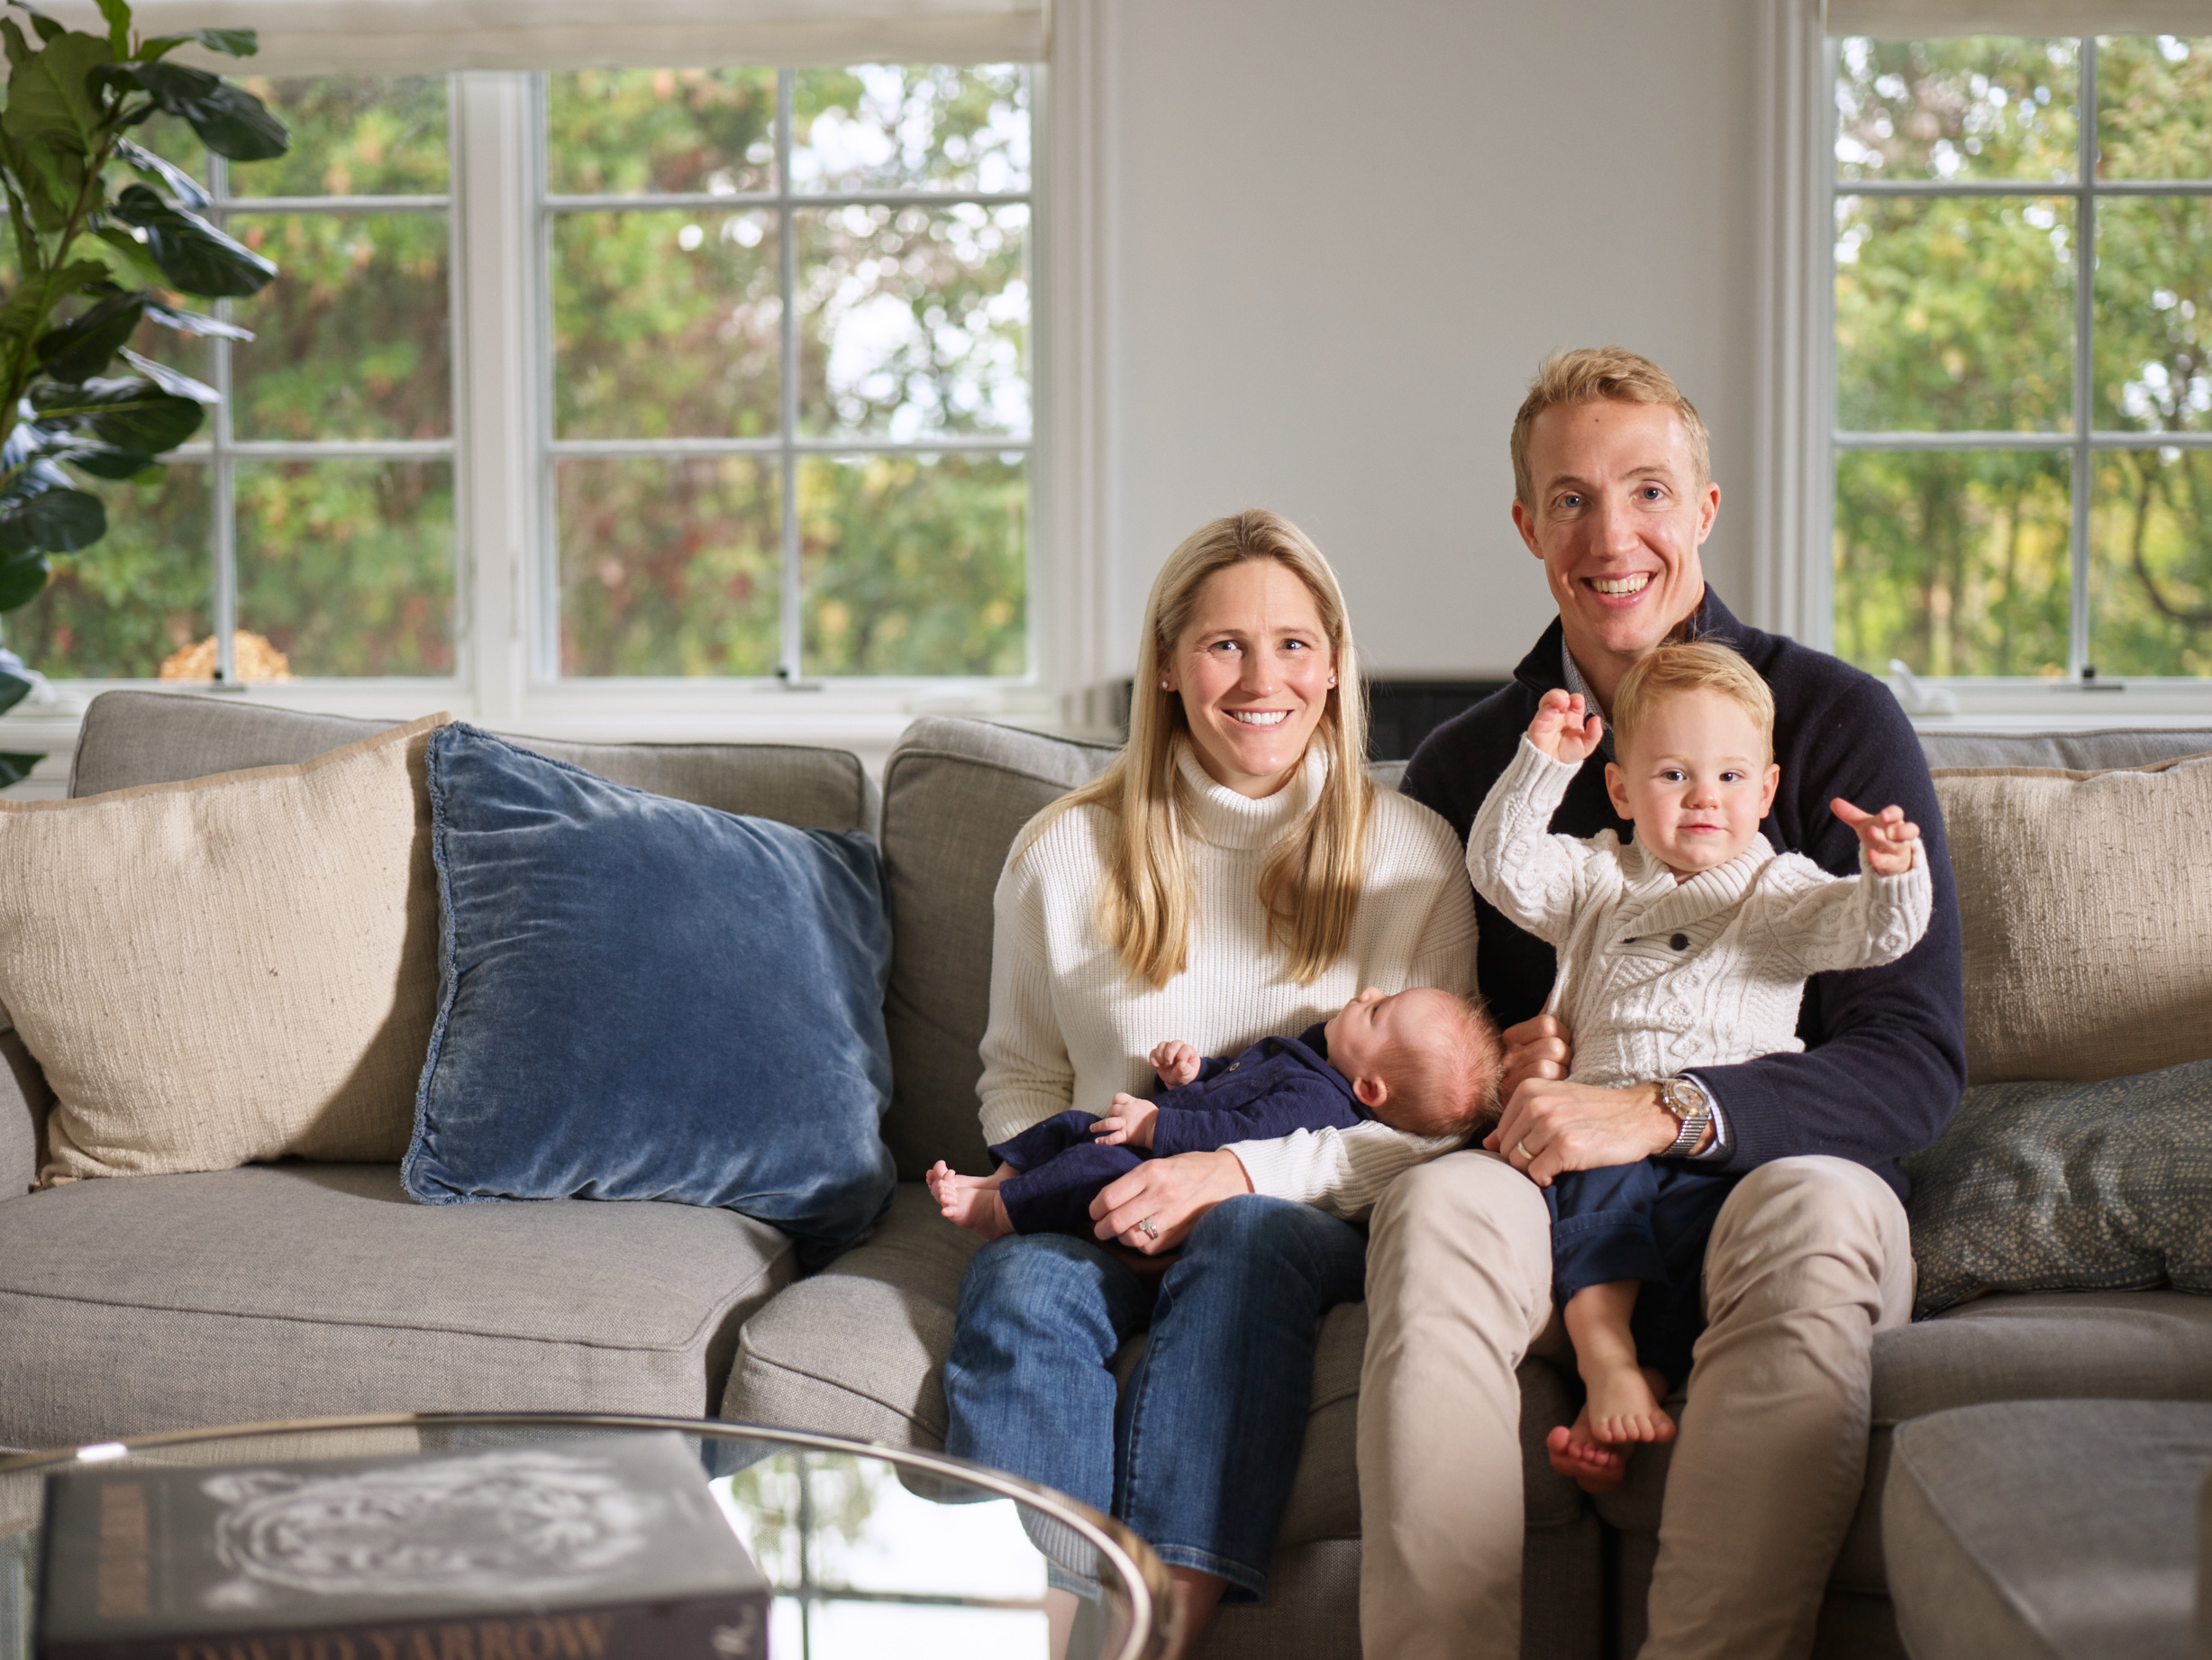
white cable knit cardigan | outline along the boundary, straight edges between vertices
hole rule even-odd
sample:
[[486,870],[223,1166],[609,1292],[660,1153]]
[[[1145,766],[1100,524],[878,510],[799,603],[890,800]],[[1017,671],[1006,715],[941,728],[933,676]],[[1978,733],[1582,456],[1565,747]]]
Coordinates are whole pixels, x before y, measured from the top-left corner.
[[[1253,801],[1211,781],[1186,752],[1180,761],[1187,839],[1198,898],[1184,971],[1159,990],[1132,980],[1094,926],[1094,907],[1104,879],[1105,807],[1061,811],[1033,843],[1025,827],[997,887],[989,1025],[982,1044],[981,1117],[986,1143],[996,1145],[1070,1107],[1102,1115],[1116,1091],[1149,1095],[1154,1080],[1148,1053],[1162,1040],[1188,1040],[1204,1054],[1233,1053],[1270,1035],[1292,1035],[1333,1014],[1364,987],[1438,986],[1461,993],[1473,987],[1477,923],[1457,837],[1437,814],[1395,792],[1377,791],[1367,837],[1367,876],[1345,953],[1310,986],[1293,980],[1283,951],[1270,946],[1257,885],[1270,849],[1302,822],[1317,796],[1326,760],[1313,751],[1300,776],[1271,798]],[[1316,1205],[1351,1220],[1362,1218],[1390,1181],[1410,1165],[1458,1145],[1461,1138],[1423,1138],[1373,1122],[1233,1146],[1257,1192]]]
[[1467,842],[1467,869],[1475,887],[1510,920],[1558,948],[1560,970],[1547,1007],[1572,1033],[1573,1081],[1621,1088],[1704,1065],[1723,1065],[1804,1047],[1795,1032],[1805,980],[1813,972],[1877,966],[1905,955],[1926,931],[1933,906],[1926,857],[1916,843],[1913,868],[1896,877],[1875,873],[1862,862],[1860,877],[1836,878],[1798,853],[1777,854],[1761,835],[1736,859],[1681,881],[1637,842],[1623,846],[1610,829],[1587,840],[1548,834],[1548,825],[1579,767],[1547,757],[1524,736],[1514,762],[1488,795]]

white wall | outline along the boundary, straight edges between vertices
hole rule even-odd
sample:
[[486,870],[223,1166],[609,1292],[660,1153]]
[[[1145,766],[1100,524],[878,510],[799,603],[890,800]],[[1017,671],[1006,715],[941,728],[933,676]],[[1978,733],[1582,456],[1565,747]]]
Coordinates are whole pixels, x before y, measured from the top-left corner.
[[1097,649],[1107,667],[1129,664],[1145,588],[1168,549],[1206,518],[1253,504],[1283,510],[1316,537],[1345,580],[1366,662],[1388,672],[1476,674],[1510,670],[1551,615],[1540,573],[1509,524],[1508,424],[1536,361],[1558,345],[1622,342],[1668,368],[1712,426],[1724,512],[1706,556],[1708,577],[1739,611],[1749,608],[1755,299],[1755,13],[1753,0],[1102,0],[1107,334],[1115,366],[1106,417],[1112,507]]

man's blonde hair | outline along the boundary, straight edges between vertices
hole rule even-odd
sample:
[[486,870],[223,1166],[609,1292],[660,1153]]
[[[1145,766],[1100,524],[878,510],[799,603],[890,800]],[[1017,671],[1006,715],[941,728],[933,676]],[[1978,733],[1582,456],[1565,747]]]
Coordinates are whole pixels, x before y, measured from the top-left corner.
[[1667,698],[1698,690],[1715,691],[1736,703],[1752,721],[1763,744],[1762,766],[1773,761],[1774,702],[1767,682],[1737,652],[1712,640],[1659,646],[1633,664],[1619,684],[1613,703],[1616,754],[1625,758],[1639,725]]
[[1322,552],[1296,525],[1275,513],[1255,509],[1212,521],[1179,544],[1157,575],[1147,603],[1133,688],[1128,743],[1100,777],[1054,804],[1051,817],[1070,807],[1097,805],[1106,814],[1106,875],[1097,899],[1097,926],[1133,980],[1159,989],[1183,970],[1198,896],[1187,840],[1188,787],[1179,775],[1178,757],[1193,741],[1180,696],[1160,683],[1206,581],[1231,566],[1257,559],[1275,561],[1300,580],[1312,598],[1329,643],[1335,676],[1309,744],[1326,761],[1319,797],[1302,826],[1288,835],[1269,858],[1257,886],[1271,943],[1286,948],[1291,979],[1309,985],[1345,952],[1361,891],[1372,789],[1365,772],[1366,717],[1356,655],[1339,583]]
[[1695,408],[1663,369],[1647,359],[1619,346],[1558,351],[1544,359],[1517,413],[1511,430],[1510,451],[1517,497],[1527,507],[1534,508],[1536,494],[1528,460],[1530,435],[1535,418],[1550,408],[1604,400],[1663,406],[1672,410],[1681,425],[1696,474],[1695,486],[1700,489],[1710,481],[1709,433]]

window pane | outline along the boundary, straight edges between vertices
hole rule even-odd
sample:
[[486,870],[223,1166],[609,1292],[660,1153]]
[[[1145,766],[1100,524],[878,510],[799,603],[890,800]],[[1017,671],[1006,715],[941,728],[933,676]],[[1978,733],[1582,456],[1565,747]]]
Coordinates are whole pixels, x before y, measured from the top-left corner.
[[1873,672],[1883,672],[1893,657],[1922,675],[2059,676],[2066,671],[2070,594],[2069,457],[2028,451],[1911,452],[1846,452],[1838,460],[1835,500],[1834,620],[1837,653]]
[[42,595],[5,620],[5,641],[32,667],[55,678],[155,678],[165,659],[212,634],[212,534],[207,471],[204,465],[173,464],[161,485],[101,484],[96,488],[106,507],[109,529],[103,541],[76,554],[52,557],[53,575]]
[[946,434],[1027,435],[1031,420],[1026,358],[1030,303],[1026,268],[1028,207],[962,205],[946,209],[851,205],[795,214],[802,336],[802,430],[815,433],[884,434],[898,442]]
[[2212,452],[2171,449],[2099,452],[2097,461],[2091,541],[2089,660],[2100,675],[2202,676],[2212,674]]
[[2212,425],[2212,375],[2205,357],[2212,340],[2212,201],[2196,196],[2101,197],[2098,209],[2095,333],[2097,424],[2099,428],[2151,431],[2203,430]]
[[764,676],[773,673],[779,660],[780,561],[775,464],[746,456],[681,459],[565,459],[557,463],[562,673],[570,675]]
[[912,190],[1026,191],[1030,181],[1028,76],[1020,65],[942,67],[863,65],[845,69],[799,69],[793,76],[792,189],[804,193]]
[[2111,179],[2198,179],[2212,175],[2212,41],[2129,36],[2099,40],[2097,68],[2099,177]]
[[548,76],[548,187],[553,194],[728,193],[773,190],[776,72],[769,68],[717,70],[600,70]]
[[2064,198],[1845,196],[1838,199],[1835,280],[1837,419],[1845,431],[2067,431],[2071,426],[2074,206]]
[[2071,180],[2078,171],[2078,47],[2074,41],[1980,38],[1910,42],[1852,39],[1841,41],[1836,90],[1838,116],[1837,175],[1840,178]]
[[777,431],[780,365],[780,311],[775,215],[769,213],[678,210],[561,214],[554,224],[555,431],[560,438],[760,436]]
[[258,296],[232,303],[232,317],[258,337],[233,348],[233,431],[243,440],[435,439],[451,432],[451,382],[446,214],[435,212],[382,214],[233,215],[232,233],[278,263],[281,275]]
[[451,463],[347,460],[308,462],[239,462],[234,473],[240,627],[266,636],[299,676],[447,675],[454,667],[455,529]]
[[1024,463],[1018,458],[896,455],[805,460],[799,472],[805,590],[805,671],[810,675],[1016,675],[1026,669],[1025,559],[1027,497]]
[[264,77],[243,77],[241,83],[269,104],[291,131],[291,146],[283,157],[232,166],[230,190],[232,196],[439,195],[449,189],[446,77],[437,76],[377,78],[345,76],[272,80]]

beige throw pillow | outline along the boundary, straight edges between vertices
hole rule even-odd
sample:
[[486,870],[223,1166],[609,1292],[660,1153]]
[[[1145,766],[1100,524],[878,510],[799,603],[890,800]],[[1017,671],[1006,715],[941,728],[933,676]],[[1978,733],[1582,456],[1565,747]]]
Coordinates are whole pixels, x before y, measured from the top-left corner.
[[2212,821],[2212,755],[2198,755],[2134,770],[2087,772],[2039,769],[1962,768],[1934,771],[1963,919],[1969,1078],[1974,1085],[2015,1081],[2090,1081],[2132,1075],[2212,1057],[2212,862],[2202,855],[2203,825]]
[[396,1161],[404,1154],[436,1000],[438,910],[431,862],[424,749],[441,713],[307,761],[63,801],[0,802],[0,998],[55,1092],[41,1186],[86,1177],[220,1170],[287,1154],[330,1161]]

